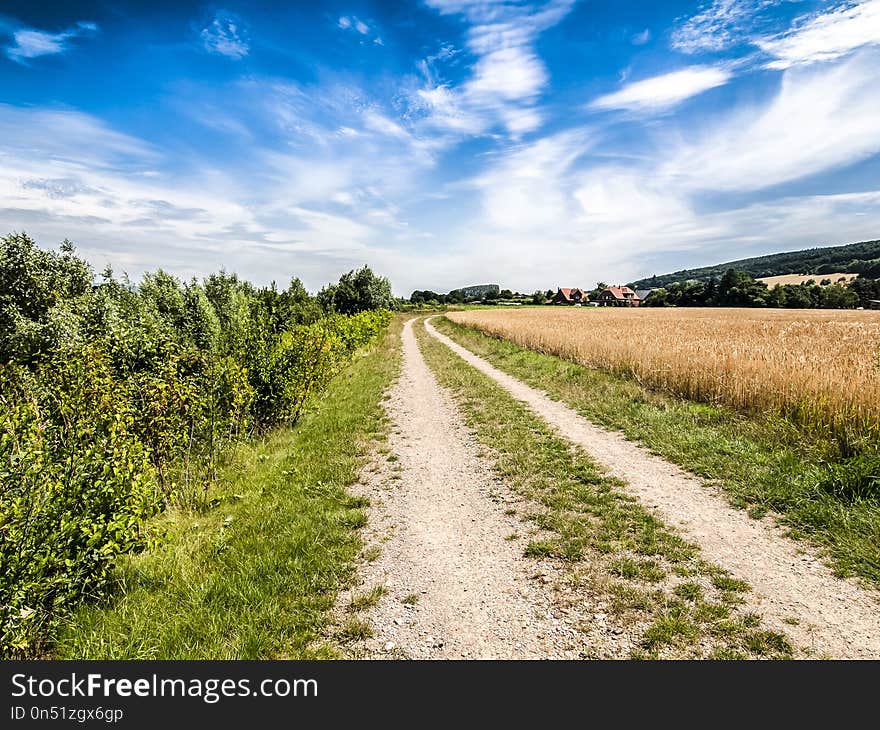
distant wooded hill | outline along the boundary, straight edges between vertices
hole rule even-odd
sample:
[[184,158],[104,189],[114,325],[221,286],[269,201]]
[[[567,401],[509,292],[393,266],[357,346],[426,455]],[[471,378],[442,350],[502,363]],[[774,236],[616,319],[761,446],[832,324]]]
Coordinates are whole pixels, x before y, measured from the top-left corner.
[[727,270],[734,269],[747,272],[756,278],[793,274],[830,274],[836,272],[856,273],[868,278],[880,278],[880,240],[876,240],[839,246],[816,248],[744,259],[716,265],[686,270],[644,278],[630,283],[630,288],[637,289],[665,287],[673,283],[690,280],[707,281],[713,278],[720,279]]

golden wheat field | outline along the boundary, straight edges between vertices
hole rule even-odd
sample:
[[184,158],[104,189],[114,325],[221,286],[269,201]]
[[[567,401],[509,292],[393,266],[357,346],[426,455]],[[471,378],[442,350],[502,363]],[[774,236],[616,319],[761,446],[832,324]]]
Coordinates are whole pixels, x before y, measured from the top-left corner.
[[538,308],[521,310],[477,310],[449,313],[449,318],[536,351],[554,355],[588,366],[636,378],[645,384],[685,398],[728,405],[742,410],[781,411],[804,425],[833,430],[837,436],[857,437],[877,436],[880,425],[880,312],[825,310],[675,309],[580,309]]

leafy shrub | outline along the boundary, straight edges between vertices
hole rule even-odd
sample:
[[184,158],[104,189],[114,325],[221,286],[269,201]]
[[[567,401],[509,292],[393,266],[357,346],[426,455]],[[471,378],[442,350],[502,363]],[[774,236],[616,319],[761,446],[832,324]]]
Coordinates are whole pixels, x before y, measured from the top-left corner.
[[65,612],[83,598],[100,595],[106,585],[114,557],[145,545],[144,521],[156,512],[159,504],[155,474],[147,451],[134,432],[134,418],[124,392],[117,388],[106,357],[100,350],[88,349],[79,358],[55,358],[36,375],[14,364],[0,368],[0,487],[3,508],[0,512],[0,642],[5,656],[28,655],[39,649],[39,637],[51,617]]
[[[170,503],[200,510],[209,504],[208,489],[230,444],[277,425],[296,423],[309,397],[321,391],[350,358],[388,325],[390,313],[383,311],[328,315],[295,277],[284,292],[273,286],[259,289],[224,272],[184,284],[163,270],[145,275],[139,287],[105,270],[102,283],[92,285],[93,273],[65,241],[60,254],[39,249],[24,233],[0,239],[0,656],[34,656],[56,621],[83,599],[101,596],[109,590],[111,570],[119,555],[144,548],[149,538],[146,520]],[[382,298],[388,282],[359,272],[354,283],[343,277],[344,292],[359,282],[375,304]]]

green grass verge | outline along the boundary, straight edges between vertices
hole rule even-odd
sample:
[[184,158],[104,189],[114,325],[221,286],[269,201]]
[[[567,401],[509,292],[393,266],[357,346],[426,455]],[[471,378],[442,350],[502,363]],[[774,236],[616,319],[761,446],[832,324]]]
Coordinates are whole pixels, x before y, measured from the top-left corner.
[[118,572],[120,591],[115,601],[82,608],[57,639],[54,654],[60,658],[117,659],[188,659],[329,658],[337,654],[325,639],[325,627],[338,590],[350,580],[360,545],[357,529],[365,523],[365,501],[348,495],[345,489],[354,482],[371,440],[382,437],[387,427],[381,406],[383,392],[398,372],[401,319],[397,317],[384,341],[360,356],[336,378],[293,429],[279,429],[258,443],[240,447],[222,472],[216,486],[217,505],[203,514],[172,511],[162,517],[155,527],[164,535],[151,550],[123,561]]
[[857,575],[880,585],[880,497],[849,492],[842,495],[827,485],[835,483],[834,444],[806,440],[793,426],[777,416],[749,417],[721,407],[678,399],[640,386],[637,382],[578,365],[553,356],[529,350],[439,317],[432,321],[436,328],[502,370],[568,404],[594,423],[620,432],[681,467],[721,485],[734,506],[747,509],[756,518],[771,510],[778,512],[794,537],[807,539],[826,553],[838,575]]
[[584,453],[555,435],[546,424],[489,378],[474,369],[441,343],[426,334],[421,323],[415,328],[425,358],[441,384],[451,390],[477,440],[490,450],[497,473],[504,483],[536,506],[528,517],[537,529],[525,555],[590,566],[578,580],[590,580],[590,589],[600,594],[623,625],[640,627],[641,634],[632,653],[633,657],[715,658],[788,657],[792,650],[784,636],[761,630],[757,618],[743,611],[741,594],[749,587],[700,557],[698,549],[667,528],[624,491],[620,482],[603,474]]

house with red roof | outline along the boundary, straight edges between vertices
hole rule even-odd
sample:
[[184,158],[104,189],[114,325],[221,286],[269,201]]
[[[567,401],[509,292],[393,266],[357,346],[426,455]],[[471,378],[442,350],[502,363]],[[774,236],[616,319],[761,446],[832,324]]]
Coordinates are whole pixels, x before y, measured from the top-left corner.
[[604,289],[598,296],[597,301],[600,306],[623,306],[636,307],[640,305],[641,301],[640,297],[629,286],[612,286]]
[[560,288],[552,300],[552,304],[557,305],[574,305],[588,302],[588,298],[584,290],[577,288]]

